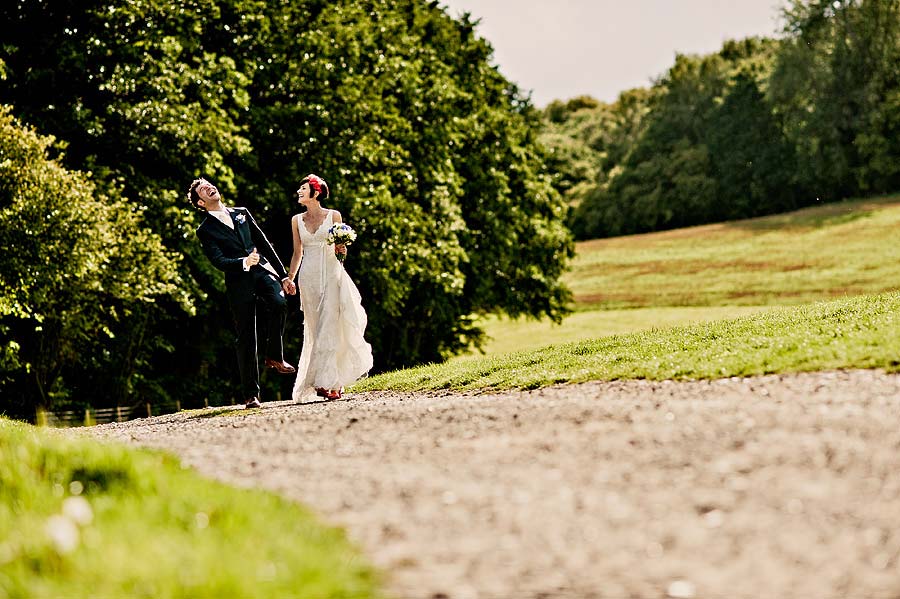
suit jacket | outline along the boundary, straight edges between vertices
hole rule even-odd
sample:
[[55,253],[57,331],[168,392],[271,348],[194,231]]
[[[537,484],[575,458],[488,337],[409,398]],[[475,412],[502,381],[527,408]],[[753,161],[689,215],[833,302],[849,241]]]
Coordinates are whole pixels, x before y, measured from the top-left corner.
[[[225,273],[226,291],[231,301],[250,301],[253,297],[255,272],[268,272],[261,265],[265,263],[270,264],[282,280],[287,277],[286,270],[266,237],[246,208],[226,208],[235,225],[234,230],[230,229],[215,217],[207,215],[196,231],[205,254],[214,266]],[[254,246],[261,256],[260,263],[251,267],[249,271],[243,270],[243,259],[251,253]]]

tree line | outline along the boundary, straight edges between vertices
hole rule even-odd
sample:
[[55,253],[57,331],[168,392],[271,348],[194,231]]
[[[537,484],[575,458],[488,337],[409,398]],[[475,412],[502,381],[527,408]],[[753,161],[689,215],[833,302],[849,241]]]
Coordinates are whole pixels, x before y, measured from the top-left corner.
[[555,184],[572,208],[568,224],[578,239],[637,233],[783,212],[814,203],[898,191],[900,179],[900,0],[792,0],[783,7],[784,32],[778,39],[749,39],[726,42],[720,51],[706,56],[677,55],[674,65],[648,89],[628,90],[610,105],[585,97],[551,103],[544,111],[545,128],[540,139],[550,151]]
[[[229,204],[249,206],[285,260],[291,254],[290,216],[298,211],[294,191],[301,177],[315,171],[330,183],[332,203],[360,233],[347,264],[365,298],[378,370],[443,359],[481,341],[476,319],[489,312],[561,319],[571,296],[559,278],[574,250],[564,219],[566,210],[545,163],[546,151],[538,140],[542,117],[523,93],[491,64],[491,46],[475,35],[470,17],[452,18],[437,3],[420,0],[298,0],[286,3],[255,0],[23,0],[0,5],[0,218],[0,412],[29,416],[36,407],[180,402],[183,407],[229,403],[236,360],[222,277],[202,255],[194,234],[199,218],[184,199],[187,184],[201,174],[217,184]],[[299,355],[300,317],[295,305],[286,338],[288,354]],[[278,386],[269,380],[268,399]]]

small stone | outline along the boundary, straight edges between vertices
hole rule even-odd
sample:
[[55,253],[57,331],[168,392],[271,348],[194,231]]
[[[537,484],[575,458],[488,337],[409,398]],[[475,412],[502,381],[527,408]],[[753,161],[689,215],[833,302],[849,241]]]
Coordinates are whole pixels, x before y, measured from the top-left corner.
[[676,599],[690,599],[694,597],[696,591],[694,586],[691,582],[684,580],[675,580],[669,586],[667,592],[667,596]]
[[724,515],[722,511],[715,509],[706,513],[703,517],[705,526],[709,528],[718,528],[723,524],[724,520]]

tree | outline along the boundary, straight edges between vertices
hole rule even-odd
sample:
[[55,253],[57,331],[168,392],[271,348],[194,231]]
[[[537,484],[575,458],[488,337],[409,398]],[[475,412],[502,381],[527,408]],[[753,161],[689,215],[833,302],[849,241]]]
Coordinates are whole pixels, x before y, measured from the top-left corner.
[[251,139],[256,152],[241,177],[252,195],[264,199],[269,222],[284,223],[293,210],[287,202],[301,177],[312,170],[328,178],[335,196],[333,203],[363,234],[350,263],[370,308],[370,329],[379,368],[444,359],[480,340],[481,331],[472,325],[474,316],[495,312],[560,318],[570,295],[558,279],[573,248],[563,222],[565,208],[550,183],[535,134],[539,117],[517,90],[489,64],[491,48],[476,36],[468,17],[456,22],[432,4],[408,0],[400,2],[339,3],[326,11],[308,13],[302,4],[278,9],[269,18],[267,67],[256,76],[251,92]]
[[[126,198],[98,188],[87,175],[62,168],[59,161],[48,156],[54,140],[18,123],[7,106],[0,110],[0,284],[0,327],[5,341],[0,364],[0,391],[6,400],[4,408],[16,415],[28,415],[36,407],[48,408],[67,397],[108,358],[101,355],[112,347],[118,333],[129,328],[131,319],[157,301],[168,300],[190,311],[189,299],[179,290],[178,257],[164,250],[159,237],[149,231]],[[134,372],[127,368],[111,373],[107,367],[107,386],[119,391],[132,382]],[[129,358],[140,360],[145,351]],[[104,395],[102,386],[92,392]]]
[[573,214],[571,222],[576,237],[586,238],[657,230],[752,216],[794,208],[796,195],[792,145],[786,138],[773,108],[763,91],[780,44],[774,40],[751,39],[726,42],[718,53],[702,56],[678,56],[673,66],[654,86],[641,110],[631,112],[640,118],[632,118],[613,161],[601,165],[596,183]]
[[[294,213],[293,192],[302,175],[315,171],[330,181],[335,206],[361,234],[348,264],[365,298],[378,369],[443,359],[481,339],[474,318],[493,312],[561,318],[570,295],[558,279],[574,248],[563,222],[565,208],[546,171],[544,152],[536,140],[539,118],[529,101],[490,64],[491,46],[475,36],[470,18],[452,19],[434,3],[411,0],[265,2],[261,0],[89,0],[85,3],[26,0],[0,9],[9,80],[0,95],[40,129],[69,141],[66,163],[120,186],[141,208],[147,223],[160,234],[167,248],[181,254],[182,289],[196,299],[197,315],[191,318],[174,306],[147,318],[144,336],[163,339],[168,347],[145,365],[147,380],[188,404],[228,379],[232,348],[220,275],[204,261],[193,235],[197,220],[182,198],[187,183],[200,173],[214,179],[231,203],[249,206],[286,258],[290,251],[289,216]],[[292,334],[290,351],[299,353],[299,334]]]
[[900,122],[896,110],[900,87],[897,65],[900,60],[900,0],[791,0],[784,9],[786,40],[771,81],[770,93],[791,140],[797,147],[799,180],[810,196],[833,200],[857,194],[892,191],[900,187]]
[[711,160],[712,174],[717,183],[716,208],[710,216],[711,220],[733,220],[759,215],[788,211],[797,207],[795,164],[793,149],[781,129],[753,74],[742,69],[733,79],[729,90],[721,103],[711,114],[705,136]]

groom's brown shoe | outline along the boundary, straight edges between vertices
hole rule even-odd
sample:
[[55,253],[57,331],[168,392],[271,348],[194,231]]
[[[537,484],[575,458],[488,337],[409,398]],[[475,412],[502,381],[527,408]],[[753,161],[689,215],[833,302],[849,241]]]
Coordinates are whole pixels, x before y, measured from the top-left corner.
[[264,363],[265,367],[275,369],[278,373],[283,374],[291,374],[296,373],[296,368],[284,361],[277,361],[270,358],[265,358]]
[[246,409],[259,408],[261,407],[261,403],[257,397],[252,398],[246,402],[245,407]]

